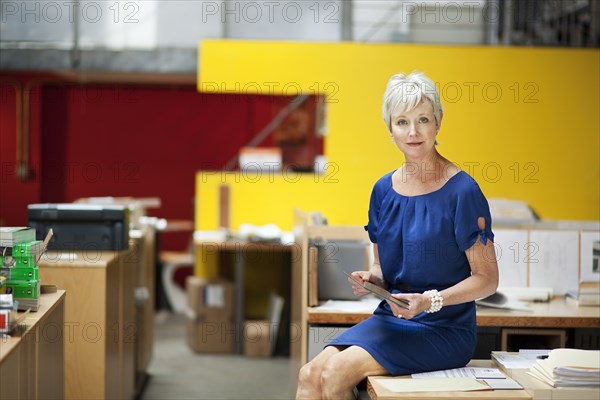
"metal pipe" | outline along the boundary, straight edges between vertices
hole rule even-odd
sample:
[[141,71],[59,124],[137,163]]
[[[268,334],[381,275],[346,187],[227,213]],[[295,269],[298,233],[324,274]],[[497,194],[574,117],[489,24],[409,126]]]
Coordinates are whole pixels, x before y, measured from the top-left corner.
[[363,42],[368,42],[388,21],[390,19],[401,9],[403,5],[402,1],[398,0],[386,13],[382,18],[372,25],[369,29],[358,41]]
[[23,162],[22,158],[24,146],[23,139],[23,128],[22,124],[23,120],[22,112],[23,106],[23,88],[21,82],[15,79],[4,77],[0,77],[0,84],[13,86],[15,93],[15,113],[16,133],[15,131],[16,139],[16,152],[15,157],[16,175],[19,180],[20,178],[20,170]]
[[504,0],[504,11],[502,43],[503,45],[508,46],[511,44],[511,40],[513,24],[513,4],[512,0]]
[[342,41],[353,41],[353,7],[354,1],[340,0],[341,4],[341,17],[340,36]]
[[488,6],[484,6],[484,11],[487,7],[488,12],[484,12],[484,16],[487,20],[486,29],[486,37],[488,45],[497,46],[499,43],[499,26],[500,28],[499,20],[500,14],[499,10],[500,6],[500,0],[488,0],[487,5]]
[[589,30],[589,37],[587,45],[590,47],[596,47],[600,44],[599,39],[600,41],[600,26],[599,22],[600,16],[600,6],[598,1],[590,1],[590,14],[591,18]]
[[78,69],[80,65],[81,61],[81,56],[79,46],[80,20],[80,2],[81,1],[77,0],[73,7],[73,43],[72,48],[70,53],[71,63],[71,69]]

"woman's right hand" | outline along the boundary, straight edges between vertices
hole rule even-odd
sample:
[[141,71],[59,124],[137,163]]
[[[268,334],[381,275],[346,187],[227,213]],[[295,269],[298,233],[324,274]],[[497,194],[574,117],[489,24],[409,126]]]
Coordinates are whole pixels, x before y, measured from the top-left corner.
[[[348,281],[351,285],[354,293],[357,296],[365,296],[371,292],[361,286],[360,286],[349,277],[348,276]],[[361,282],[370,281],[372,274],[370,271],[355,271],[351,273],[354,278]]]

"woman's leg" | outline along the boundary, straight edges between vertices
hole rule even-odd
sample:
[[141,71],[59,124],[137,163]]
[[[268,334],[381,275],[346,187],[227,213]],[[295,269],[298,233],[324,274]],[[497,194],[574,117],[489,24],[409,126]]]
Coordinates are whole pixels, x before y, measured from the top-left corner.
[[360,347],[356,346],[352,346],[328,358],[321,372],[321,387],[323,399],[355,399],[353,391],[357,384],[367,377],[373,375],[388,375],[387,370],[380,365],[367,351]]
[[309,399],[313,400],[322,398],[321,381],[321,376],[323,368],[329,358],[339,353],[344,348],[340,348],[333,346],[328,346],[312,360],[303,366],[299,372],[296,399]]
[[297,399],[355,399],[353,391],[357,384],[370,375],[387,375],[387,371],[365,350],[356,346],[352,346],[345,349],[329,346],[310,362],[305,365],[300,371],[298,384]]

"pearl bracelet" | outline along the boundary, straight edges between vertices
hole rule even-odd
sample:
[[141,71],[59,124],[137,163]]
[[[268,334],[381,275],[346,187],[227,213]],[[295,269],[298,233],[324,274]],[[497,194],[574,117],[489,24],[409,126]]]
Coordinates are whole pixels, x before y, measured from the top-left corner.
[[435,290],[428,290],[424,292],[423,291],[423,295],[429,296],[431,300],[431,305],[429,309],[424,312],[429,313],[434,313],[440,311],[443,306],[443,302],[444,300],[437,290],[433,289]]

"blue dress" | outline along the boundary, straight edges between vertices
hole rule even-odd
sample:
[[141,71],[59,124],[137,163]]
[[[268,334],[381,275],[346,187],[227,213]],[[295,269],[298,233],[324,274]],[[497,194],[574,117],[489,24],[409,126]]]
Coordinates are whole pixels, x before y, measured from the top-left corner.
[[[494,236],[491,230],[491,219],[488,203],[475,180],[462,170],[452,177],[438,190],[424,195],[402,196],[392,188],[392,171],[377,181],[371,194],[368,224],[365,228],[372,242],[378,244],[379,257],[383,276],[392,293],[420,293],[432,289],[442,290],[454,285],[471,275],[471,270],[465,252],[479,239],[484,244]],[[392,376],[443,369],[462,367],[471,359],[476,345],[476,319],[474,302],[443,307],[439,312],[429,314],[424,312],[409,320],[394,317],[387,302],[382,301],[371,317],[345,331],[329,344],[337,346],[358,346],[369,352]],[[486,222],[484,231],[480,230],[477,223],[478,217],[484,217]]]

